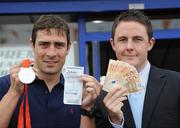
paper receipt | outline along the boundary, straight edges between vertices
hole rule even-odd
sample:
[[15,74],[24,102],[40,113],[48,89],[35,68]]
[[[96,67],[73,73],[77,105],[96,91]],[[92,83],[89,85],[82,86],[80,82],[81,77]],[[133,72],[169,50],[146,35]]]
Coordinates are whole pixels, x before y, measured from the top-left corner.
[[63,70],[63,72],[65,79],[64,92],[64,96],[63,100],[64,104],[79,105],[83,104],[82,103],[82,95],[83,87],[83,83],[80,79],[80,76],[83,75],[84,71],[84,67],[72,66],[66,66]]

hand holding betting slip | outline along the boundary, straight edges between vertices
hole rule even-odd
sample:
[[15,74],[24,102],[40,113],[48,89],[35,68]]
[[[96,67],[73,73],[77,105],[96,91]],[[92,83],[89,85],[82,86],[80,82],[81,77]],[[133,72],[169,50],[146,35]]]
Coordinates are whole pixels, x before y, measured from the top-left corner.
[[114,87],[112,86],[119,85],[125,87],[128,89],[127,94],[128,94],[142,90],[143,88],[144,87],[140,86],[140,78],[139,74],[134,66],[131,65],[125,62],[117,60],[116,61],[111,59],[110,59],[106,76],[105,81],[103,86],[103,90],[108,92]]

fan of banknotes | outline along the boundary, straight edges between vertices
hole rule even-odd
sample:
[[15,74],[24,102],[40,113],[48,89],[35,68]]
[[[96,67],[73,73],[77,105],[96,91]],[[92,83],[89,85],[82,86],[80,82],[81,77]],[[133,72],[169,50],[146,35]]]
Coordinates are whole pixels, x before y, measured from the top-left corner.
[[103,91],[104,90],[108,92],[112,89],[115,85],[124,86],[128,89],[127,94],[128,94],[142,90],[143,88],[140,84],[141,81],[138,73],[135,67],[125,62],[117,60],[114,60],[110,59],[106,76],[103,87]]

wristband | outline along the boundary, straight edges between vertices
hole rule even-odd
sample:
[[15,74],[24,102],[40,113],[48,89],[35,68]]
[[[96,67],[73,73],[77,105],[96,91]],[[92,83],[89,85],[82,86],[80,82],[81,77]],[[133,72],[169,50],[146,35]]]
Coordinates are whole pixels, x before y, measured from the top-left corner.
[[94,118],[95,116],[96,111],[96,107],[92,107],[89,111],[82,108],[81,109],[81,115],[88,116],[90,118]]

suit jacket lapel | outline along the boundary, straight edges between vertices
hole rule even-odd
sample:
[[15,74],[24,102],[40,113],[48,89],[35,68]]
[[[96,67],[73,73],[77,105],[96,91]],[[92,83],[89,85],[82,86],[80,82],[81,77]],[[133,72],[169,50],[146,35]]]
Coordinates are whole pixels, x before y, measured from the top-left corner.
[[129,102],[127,101],[129,100],[127,100],[122,103],[124,103],[124,107],[123,105],[122,110],[124,114],[125,125],[129,128],[135,128],[135,124],[132,113]]
[[144,103],[142,119],[142,126],[143,128],[147,128],[149,123],[155,107],[157,103],[162,91],[161,91],[163,88],[165,84],[166,78],[165,80],[165,75],[158,69],[152,66],[151,66],[148,82],[146,90],[145,98]]

